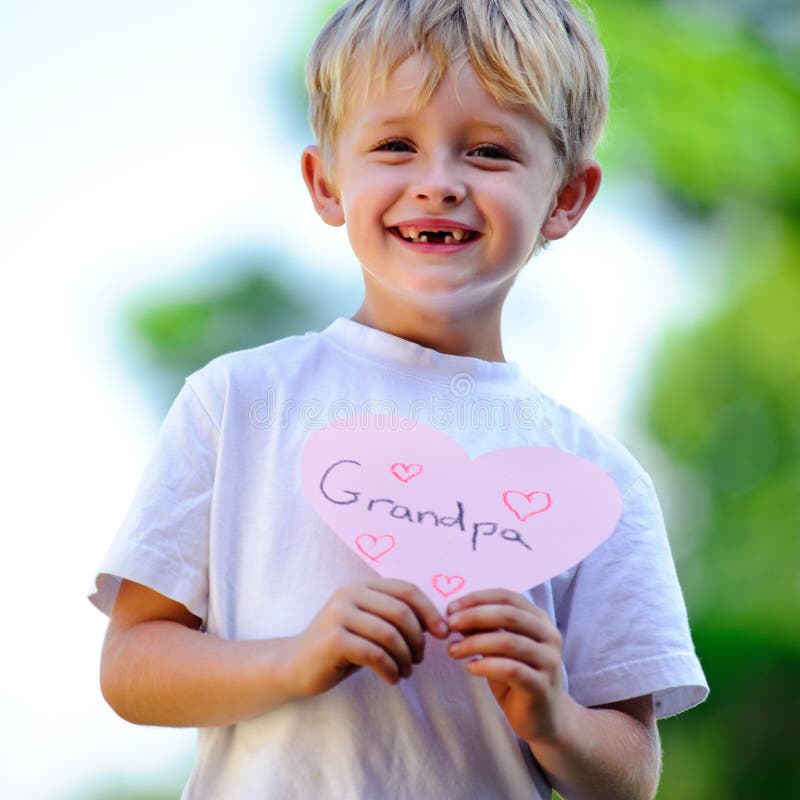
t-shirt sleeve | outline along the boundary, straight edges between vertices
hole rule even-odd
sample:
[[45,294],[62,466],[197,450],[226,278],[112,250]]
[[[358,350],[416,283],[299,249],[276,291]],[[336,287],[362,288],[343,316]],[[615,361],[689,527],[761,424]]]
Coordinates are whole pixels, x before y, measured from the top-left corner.
[[170,408],[161,427],[153,454],[146,468],[131,506],[96,576],[95,589],[88,599],[105,614],[111,613],[122,578],[145,585],[182,604],[205,622],[208,608],[208,542],[210,514],[219,431],[190,384],[186,382]]
[[708,693],[707,683],[692,643],[686,610],[664,526],[663,516],[650,478],[642,473],[624,494],[622,517],[612,536],[578,565],[556,609],[557,622],[563,636],[563,657],[569,680],[569,693],[584,706],[595,706],[649,694],[653,695],[656,718],[663,718],[679,713],[703,701]]

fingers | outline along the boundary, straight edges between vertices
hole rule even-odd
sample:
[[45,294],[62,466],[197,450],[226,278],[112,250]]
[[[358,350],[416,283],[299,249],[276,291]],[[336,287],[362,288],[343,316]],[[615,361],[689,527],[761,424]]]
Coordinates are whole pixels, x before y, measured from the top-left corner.
[[498,589],[477,592],[464,596],[450,605],[449,625],[454,632],[462,634],[463,638],[450,643],[448,651],[452,658],[471,659],[466,667],[473,675],[480,675],[492,680],[533,690],[557,683],[560,679],[562,642],[561,634],[547,614],[519,594]]
[[[500,630],[520,635],[536,642],[555,647],[560,652],[562,642],[560,634],[548,615],[519,594],[497,589],[475,592],[456,601],[449,606],[450,614],[448,620],[451,630],[470,638],[481,632]],[[506,635],[499,640],[511,646],[511,639]],[[491,639],[496,643],[498,639]]]
[[334,646],[348,663],[370,667],[390,684],[411,675],[413,665],[422,661],[425,647],[425,631],[429,630],[442,639],[450,632],[446,623],[428,598],[414,585],[398,580],[377,579],[344,587],[332,597],[332,611],[335,615],[335,627],[349,635],[340,638]]
[[381,592],[392,596],[406,604],[415,614],[422,628],[438,638],[443,639],[449,635],[450,630],[447,622],[438,611],[429,597],[416,586],[405,581],[394,579],[379,579],[366,583],[369,587]]
[[515,687],[533,693],[544,695],[553,688],[553,683],[548,672],[536,669],[530,665],[512,658],[487,657],[468,662],[466,668],[473,675],[483,677],[509,687]]
[[539,610],[536,606],[520,594],[504,589],[484,589],[467,594],[449,604],[447,613],[451,615],[454,613],[479,606],[490,605],[507,605],[526,610]]
[[[403,667],[399,664],[396,655],[391,655],[385,647],[358,634],[347,631],[339,631],[338,636],[339,640],[336,647],[350,667],[346,670],[348,673],[357,667],[366,667],[372,670],[388,683],[394,686],[403,676]],[[410,672],[410,666],[406,669]]]
[[344,622],[347,630],[378,645],[396,661],[400,677],[407,677],[411,672],[412,664],[420,662],[424,655],[424,631],[419,621],[409,606],[393,597],[366,587],[354,600],[354,610]]
[[[474,634],[450,644],[448,651],[453,658],[464,659],[480,657],[482,661],[503,660],[510,660],[522,665],[527,665],[536,670],[552,674],[556,674],[560,669],[561,661],[560,650],[549,644],[544,644],[522,635],[505,631],[494,631],[494,632]],[[480,671],[473,674],[485,674]],[[484,665],[484,669],[492,665]]]

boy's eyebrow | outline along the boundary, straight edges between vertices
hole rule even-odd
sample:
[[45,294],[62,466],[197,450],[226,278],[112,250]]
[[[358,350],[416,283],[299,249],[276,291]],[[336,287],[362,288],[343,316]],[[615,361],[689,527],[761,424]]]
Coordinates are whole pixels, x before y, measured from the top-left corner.
[[516,142],[522,139],[521,130],[515,125],[502,125],[478,119],[471,119],[470,122],[474,124],[477,128],[501,135]]
[[376,124],[380,127],[389,127],[410,122],[413,118],[410,116],[401,116],[399,117],[393,117],[379,120],[375,120],[375,124]]
[[[482,130],[501,135],[515,143],[521,144],[525,137],[522,134],[522,130],[516,125],[503,125],[478,118],[469,118],[466,123]],[[410,115],[407,115],[375,120],[374,123],[378,128],[391,127],[404,124],[415,121],[414,117]]]

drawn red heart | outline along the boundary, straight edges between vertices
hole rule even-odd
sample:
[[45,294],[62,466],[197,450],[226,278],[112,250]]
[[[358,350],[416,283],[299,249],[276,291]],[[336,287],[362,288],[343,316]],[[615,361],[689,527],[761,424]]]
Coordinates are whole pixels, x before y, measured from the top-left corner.
[[534,515],[547,511],[551,506],[552,502],[550,494],[546,491],[536,490],[526,493],[514,490],[508,490],[503,493],[503,502],[516,517],[520,521],[524,522]]
[[446,598],[460,591],[465,585],[465,581],[463,577],[456,575],[450,576],[442,574],[438,574],[433,577],[433,586],[436,591]]
[[363,534],[356,537],[355,542],[356,546],[361,553],[374,562],[378,562],[380,558],[390,551],[395,547],[396,543],[394,536],[387,534],[379,536],[375,536],[370,534]]
[[615,528],[621,511],[621,497],[614,480],[597,465],[567,452],[551,447],[520,446],[486,452],[473,459],[450,436],[425,424],[406,419],[366,415],[340,420],[309,434],[301,459],[303,491],[316,512],[358,557],[382,576],[406,580],[419,586],[441,610],[459,593],[501,587],[522,593],[574,566],[607,538]]
[[421,464],[410,464],[396,463],[391,465],[391,471],[394,476],[405,483],[406,483],[418,475],[424,470]]

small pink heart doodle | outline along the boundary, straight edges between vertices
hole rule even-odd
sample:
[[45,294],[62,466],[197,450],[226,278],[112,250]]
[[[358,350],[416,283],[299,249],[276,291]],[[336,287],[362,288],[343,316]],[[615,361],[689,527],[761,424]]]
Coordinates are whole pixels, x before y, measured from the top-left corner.
[[438,574],[433,577],[433,586],[436,591],[444,597],[449,597],[462,589],[465,584],[465,580],[462,576],[454,575],[450,576],[442,574]]
[[379,536],[375,536],[370,534],[363,534],[355,537],[355,544],[359,551],[372,561],[377,562],[395,547],[396,543],[394,536],[388,534]]
[[537,514],[547,511],[552,505],[551,495],[545,491],[537,490],[526,493],[513,490],[509,490],[502,493],[503,501],[506,506],[520,521],[524,522],[531,517]]
[[391,473],[402,482],[407,483],[412,479],[419,475],[423,470],[423,466],[419,464],[414,464],[394,463],[391,467]]

